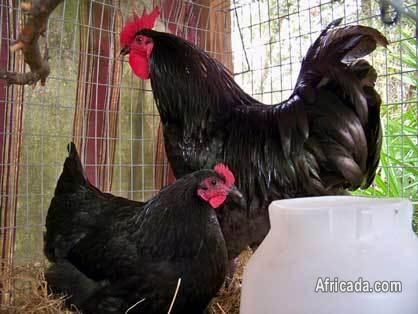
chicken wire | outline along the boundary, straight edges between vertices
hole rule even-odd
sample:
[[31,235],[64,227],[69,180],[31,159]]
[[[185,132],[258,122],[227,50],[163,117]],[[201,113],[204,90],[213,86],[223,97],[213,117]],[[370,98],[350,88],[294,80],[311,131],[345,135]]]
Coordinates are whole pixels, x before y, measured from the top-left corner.
[[[404,17],[395,26],[384,25],[380,18],[379,2],[372,0],[326,1],[316,0],[272,0],[190,1],[186,0],[148,1],[121,1],[117,7],[112,1],[96,1],[90,0],[88,6],[112,7],[114,16],[121,11],[125,21],[134,6],[140,11],[145,4],[150,10],[156,4],[166,8],[166,14],[157,25],[158,29],[174,32],[191,40],[220,60],[229,64],[237,81],[245,91],[264,103],[271,104],[284,100],[290,95],[298,75],[301,60],[308,47],[326,25],[336,18],[344,17],[343,24],[362,24],[378,28],[391,41],[390,50],[379,49],[369,58],[379,74],[377,88],[383,99],[382,118],[385,140],[383,149],[386,161],[379,170],[382,182],[377,182],[372,189],[366,192],[370,195],[408,197],[416,203],[418,199],[418,187],[414,179],[418,171],[418,154],[407,149],[410,143],[417,144],[418,133],[417,120],[417,88],[411,84],[418,70],[403,62],[407,50],[403,44],[415,39],[416,25]],[[43,236],[46,213],[67,152],[66,145],[72,138],[80,55],[80,27],[92,28],[80,19],[80,5],[83,0],[67,0],[54,11],[50,19],[46,38],[48,42],[51,67],[51,74],[44,89],[26,87],[24,93],[22,139],[19,167],[18,190],[8,197],[17,197],[16,226],[2,227],[2,234],[8,227],[16,230],[15,261],[37,260],[42,258]],[[129,66],[124,62],[120,84],[120,100],[118,112],[115,155],[113,162],[104,165],[108,169],[114,170],[110,193],[137,200],[146,200],[158,190],[155,183],[156,168],[157,134],[159,119],[149,82],[144,82],[133,76]],[[1,15],[12,8],[13,1],[2,1]],[[410,10],[417,11],[417,6],[413,0],[404,2]],[[88,167],[103,166],[96,158],[94,163],[84,163]],[[395,157],[390,152],[394,144],[398,150]],[[14,5],[17,15],[21,16],[19,5]],[[0,106],[13,106],[13,103],[0,103]],[[108,108],[102,111],[105,116],[111,113]],[[99,140],[101,136],[95,135],[90,139]],[[218,46],[211,43],[218,37]],[[392,125],[396,119],[400,125]],[[101,35],[97,38],[100,47]],[[415,42],[415,56],[418,49]],[[5,38],[12,42],[15,38]]]
[[[403,15],[398,23],[389,26],[381,21],[381,1],[370,0],[334,1],[313,0],[305,1],[269,1],[235,1],[232,34],[235,78],[240,85],[255,98],[267,104],[273,104],[287,99],[292,92],[298,77],[301,61],[309,46],[317,37],[322,29],[332,21],[343,16],[342,25],[359,24],[375,27],[386,36],[390,43],[389,49],[378,49],[367,58],[377,70],[378,76],[376,89],[382,97],[381,113],[384,137],[381,158],[381,162],[375,182],[368,190],[355,192],[364,195],[410,198],[416,206],[418,199],[418,183],[416,179],[418,163],[417,137],[418,133],[417,118],[417,99],[418,67],[417,54],[418,48],[416,40],[417,22]],[[416,13],[418,9],[415,0],[399,2],[410,12]],[[414,227],[416,228],[417,216],[415,216]]]

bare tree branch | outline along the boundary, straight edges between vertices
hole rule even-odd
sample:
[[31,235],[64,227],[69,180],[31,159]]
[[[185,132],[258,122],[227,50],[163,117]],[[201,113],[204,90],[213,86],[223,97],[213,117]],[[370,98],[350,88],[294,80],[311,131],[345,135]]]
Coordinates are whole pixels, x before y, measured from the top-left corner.
[[43,86],[47,78],[50,73],[50,69],[48,61],[48,50],[46,45],[44,55],[43,57],[41,53],[38,41],[40,36],[45,34],[46,29],[49,16],[53,11],[63,0],[32,0],[32,2],[27,2],[21,3],[21,9],[28,15],[26,22],[18,36],[17,41],[9,48],[13,52],[17,52],[18,50],[22,50],[24,55],[24,60],[28,65],[31,72],[23,73],[9,72],[4,69],[0,69],[0,79],[6,80],[7,84],[26,85],[28,84],[35,85],[39,80]]

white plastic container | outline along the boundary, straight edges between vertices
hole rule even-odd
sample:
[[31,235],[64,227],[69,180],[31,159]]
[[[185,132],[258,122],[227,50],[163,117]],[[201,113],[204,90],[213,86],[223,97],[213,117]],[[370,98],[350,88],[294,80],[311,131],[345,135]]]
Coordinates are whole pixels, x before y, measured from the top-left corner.
[[[412,204],[407,200],[379,199],[345,196],[320,197],[275,201],[269,207],[271,230],[247,265],[244,274],[240,310],[240,314],[418,314],[418,238],[412,230]],[[373,290],[375,281],[401,281],[401,292],[342,292],[342,281],[359,281],[360,276],[364,287],[367,280]],[[399,289],[399,283],[382,283],[381,288]],[[328,276],[328,291],[334,281],[334,287],[341,288],[338,292],[324,292]],[[351,283],[347,282],[344,289],[350,289]]]

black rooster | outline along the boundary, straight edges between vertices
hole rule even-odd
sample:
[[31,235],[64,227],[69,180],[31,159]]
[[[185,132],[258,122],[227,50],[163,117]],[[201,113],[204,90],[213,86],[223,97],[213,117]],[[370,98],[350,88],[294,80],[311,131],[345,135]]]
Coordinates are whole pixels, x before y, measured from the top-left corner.
[[374,87],[377,74],[367,61],[360,59],[373,51],[377,45],[387,46],[388,42],[385,37],[376,30],[366,26],[348,26],[337,28],[341,20],[334,21],[323,31],[309,49],[304,59],[294,91],[287,101],[271,106],[260,103],[242,90],[223,66],[203,51],[189,42],[171,34],[151,30],[154,21],[158,14],[158,8],[149,15],[137,16],[127,23],[121,34],[122,54],[129,54],[129,63],[136,75],[143,79],[150,78],[153,92],[162,121],[167,156],[177,178],[199,169],[211,167],[221,161],[229,165],[237,178],[237,185],[248,201],[248,212],[244,214],[232,207],[224,208],[218,215],[231,258],[235,257],[248,245],[255,247],[261,242],[270,228],[267,207],[272,200],[295,197],[344,194],[347,189],[367,188],[373,181],[378,164],[381,145],[380,105],[381,100]]
[[63,293],[71,296],[68,302],[75,305],[84,313],[124,313],[130,308],[129,313],[167,313],[178,284],[179,288],[171,313],[202,313],[224,281],[227,265],[227,250],[214,209],[222,205],[225,201],[242,203],[242,196],[234,186],[234,176],[224,165],[219,164],[212,170],[202,170],[185,176],[160,191],[160,193],[144,204],[103,193],[89,183],[83,173],[82,165],[74,145],[72,143],[68,155],[46,218],[45,253],[52,265],[46,273],[48,283],[54,293]]

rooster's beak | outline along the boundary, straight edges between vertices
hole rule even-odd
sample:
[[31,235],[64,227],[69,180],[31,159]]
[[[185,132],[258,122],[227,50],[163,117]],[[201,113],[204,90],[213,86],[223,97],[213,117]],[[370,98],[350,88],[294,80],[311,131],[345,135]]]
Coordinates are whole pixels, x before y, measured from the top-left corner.
[[130,48],[128,47],[123,47],[120,52],[120,55],[123,56],[129,54],[130,50]]
[[247,208],[247,203],[244,197],[240,191],[234,186],[232,186],[229,190],[229,196],[231,199],[233,201],[242,208],[245,209]]

